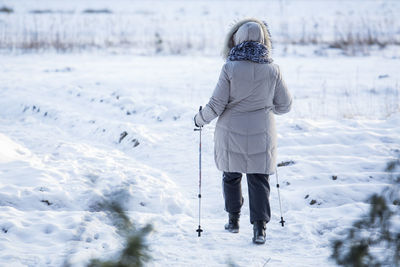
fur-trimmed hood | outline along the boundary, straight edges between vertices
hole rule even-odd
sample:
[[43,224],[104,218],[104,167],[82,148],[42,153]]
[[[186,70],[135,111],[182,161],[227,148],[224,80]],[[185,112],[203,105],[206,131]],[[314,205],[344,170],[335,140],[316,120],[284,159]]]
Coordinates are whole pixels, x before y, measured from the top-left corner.
[[249,22],[253,22],[259,24],[262,30],[263,36],[263,42],[262,42],[267,48],[270,53],[272,49],[271,38],[269,30],[267,24],[262,21],[259,20],[254,18],[248,18],[237,22],[232,26],[230,30],[227,34],[225,40],[224,47],[222,53],[224,59],[227,59],[230,51],[236,44],[235,43],[234,36],[235,34],[241,26]]

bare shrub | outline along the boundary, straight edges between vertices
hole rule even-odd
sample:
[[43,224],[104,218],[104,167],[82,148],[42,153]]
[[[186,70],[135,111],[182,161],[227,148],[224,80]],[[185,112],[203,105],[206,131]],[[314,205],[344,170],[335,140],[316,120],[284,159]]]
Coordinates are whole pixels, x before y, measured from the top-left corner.
[[46,9],[42,10],[31,10],[30,13],[35,14],[48,14],[53,13],[53,11],[49,9]]
[[86,9],[81,13],[96,14],[111,14],[112,12],[111,10],[107,9]]
[[400,39],[391,31],[393,21],[387,18],[377,21],[371,18],[362,17],[358,20],[349,22],[347,18],[340,17],[336,19],[334,30],[334,39],[330,42],[328,44],[330,48],[336,48],[344,50],[348,54],[353,55],[359,52],[367,55],[369,51],[368,48],[372,46],[376,46],[380,48],[384,48],[389,45],[400,45]]
[[14,12],[15,11],[11,8],[6,6],[4,6],[0,8],[0,13],[5,13],[9,14]]

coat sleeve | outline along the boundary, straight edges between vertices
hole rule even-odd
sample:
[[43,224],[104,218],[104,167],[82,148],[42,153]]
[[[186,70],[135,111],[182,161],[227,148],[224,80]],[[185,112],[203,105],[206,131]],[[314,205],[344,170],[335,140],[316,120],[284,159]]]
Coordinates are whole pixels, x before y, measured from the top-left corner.
[[272,108],[273,113],[279,115],[284,114],[290,111],[292,103],[292,98],[284,81],[281,74],[279,67],[278,66],[278,71],[277,75],[278,75],[276,84],[275,89],[273,101],[273,110]]
[[227,71],[227,64],[224,64],[221,71],[218,82],[214,91],[207,105],[200,111],[196,115],[194,119],[197,126],[202,126],[209,123],[214,119],[222,114],[225,109],[227,104],[228,104],[230,92],[230,82]]

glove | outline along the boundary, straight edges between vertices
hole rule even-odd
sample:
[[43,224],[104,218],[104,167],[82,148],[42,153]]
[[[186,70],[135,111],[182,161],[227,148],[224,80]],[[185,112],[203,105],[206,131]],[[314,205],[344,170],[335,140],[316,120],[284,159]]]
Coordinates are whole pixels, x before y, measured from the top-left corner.
[[202,116],[201,111],[202,113],[202,108],[200,105],[199,111],[194,117],[194,123],[196,127],[202,127],[207,123],[203,120]]
[[196,127],[202,127],[198,125],[196,121],[196,117],[199,115],[197,113],[194,117],[194,123]]

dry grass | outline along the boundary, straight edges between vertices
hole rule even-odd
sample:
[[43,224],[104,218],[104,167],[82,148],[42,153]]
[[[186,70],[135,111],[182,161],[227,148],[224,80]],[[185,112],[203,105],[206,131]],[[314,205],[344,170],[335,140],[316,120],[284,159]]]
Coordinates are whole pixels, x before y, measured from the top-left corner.
[[[155,14],[145,14],[127,15],[115,14],[109,9],[86,9],[79,13],[46,9],[37,9],[25,14],[12,14],[3,17],[0,26],[0,49],[7,50],[28,50],[37,51],[54,50],[62,52],[89,49],[117,48],[135,50],[145,54],[161,53],[170,54],[176,54],[189,53],[194,51],[204,53],[220,51],[227,25],[221,20],[214,18],[210,20],[188,20],[188,15],[181,17],[168,17]],[[270,23],[274,25],[272,29],[273,41],[281,45],[287,44],[316,45],[323,47],[340,49],[350,56],[359,53],[368,54],[371,47],[383,48],[389,45],[400,45],[400,34],[395,30],[396,20],[395,15],[384,17],[351,17],[337,15],[333,24],[322,23],[314,18],[301,19],[298,25],[289,24],[287,17]]]

